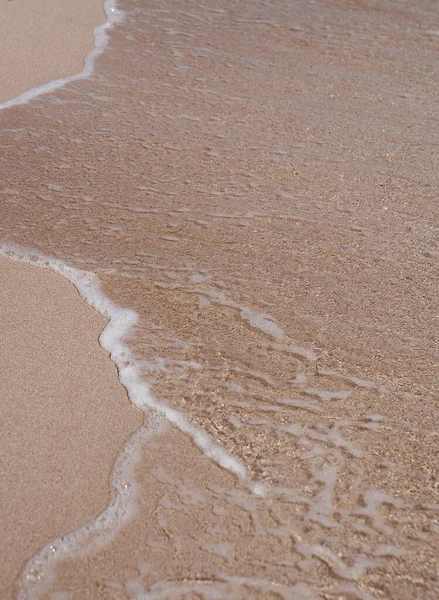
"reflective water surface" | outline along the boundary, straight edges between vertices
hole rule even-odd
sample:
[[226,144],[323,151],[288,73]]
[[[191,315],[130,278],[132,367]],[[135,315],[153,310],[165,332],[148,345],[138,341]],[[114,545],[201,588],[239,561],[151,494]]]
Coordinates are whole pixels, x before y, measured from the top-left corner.
[[119,305],[134,309],[141,316],[129,343],[157,402],[165,404],[206,433],[243,467],[238,476],[204,454],[196,438],[150,410],[133,443],[135,486],[130,497],[136,512],[131,519],[113,525],[103,543],[92,527],[82,531],[68,557],[54,562],[50,577],[33,565],[23,574],[22,598],[40,591],[43,598],[278,598],[310,599],[436,598],[439,490],[437,478],[437,259],[439,252],[437,233],[437,34],[430,23],[438,14],[435,2],[330,0],[158,1],[123,0],[124,21],[116,25],[91,77],[1,112],[1,240],[37,250],[97,274],[105,294]]

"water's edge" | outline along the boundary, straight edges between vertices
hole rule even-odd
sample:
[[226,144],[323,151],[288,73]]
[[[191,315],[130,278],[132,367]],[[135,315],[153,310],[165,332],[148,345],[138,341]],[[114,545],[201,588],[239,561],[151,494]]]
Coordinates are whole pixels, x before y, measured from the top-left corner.
[[[100,51],[86,58],[90,68],[66,80],[55,92],[43,85],[30,103],[6,111],[4,158],[8,173],[0,247],[0,255],[51,270],[72,282],[85,302],[107,318],[95,335],[110,356],[131,402],[146,414],[142,427],[139,420],[112,447],[113,473],[104,475],[105,497],[97,510],[74,525],[79,528],[42,548],[28,563],[22,575],[20,598],[151,597],[256,598],[266,590],[287,598],[377,598],[385,588],[391,596],[435,597],[437,524],[432,513],[439,506],[434,461],[437,428],[432,403],[435,390],[431,324],[435,317],[434,172],[428,150],[433,140],[433,98],[424,91],[433,63],[432,44],[421,32],[430,25],[413,2],[399,12],[392,3],[363,7],[327,2],[246,2],[230,11],[229,3],[149,2],[118,0],[117,23],[107,36],[108,22],[94,40]],[[99,421],[94,430],[107,436]]]
[[[139,317],[134,310],[119,307],[102,293],[98,279],[94,273],[76,269],[59,260],[45,256],[38,251],[0,243],[0,256],[15,261],[50,270],[65,278],[73,284],[83,300],[109,321],[99,337],[99,343],[109,354],[117,369],[120,383],[125,389],[131,402],[146,413],[146,422],[126,442],[115,462],[110,480],[111,498],[106,508],[95,520],[64,536],[50,542],[25,564],[20,577],[21,587],[18,598],[22,600],[33,598],[41,593],[53,578],[53,567],[56,561],[67,556],[87,553],[92,548],[107,542],[130,517],[133,510],[136,493],[136,485],[133,475],[134,467],[139,458],[141,443],[146,437],[164,429],[166,420],[191,436],[196,445],[209,457],[241,478],[246,478],[246,470],[243,464],[221,447],[213,443],[209,435],[199,427],[194,426],[180,413],[153,398],[146,382],[138,375],[141,371],[124,340],[128,337]],[[82,71],[71,76],[57,79],[29,90],[12,99],[0,104],[0,110],[30,102],[34,98],[54,91],[74,81],[87,78],[92,75],[96,58],[104,51],[109,39],[108,32],[113,25],[123,20],[124,12],[117,8],[116,0],[106,0],[103,6],[108,20],[94,29],[94,49],[86,56]],[[256,485],[254,491],[258,493],[259,489]]]
[[[127,441],[115,462],[109,484],[111,488],[111,497],[108,505],[96,519],[65,536],[50,542],[28,561],[21,574],[21,589],[18,600],[27,600],[42,592],[53,577],[53,567],[56,561],[67,556],[86,554],[92,549],[109,541],[130,517],[133,511],[136,494],[136,483],[133,476],[134,467],[139,459],[142,440],[163,430],[168,421],[190,436],[196,445],[211,459],[242,478],[246,478],[246,469],[242,463],[213,442],[206,432],[190,423],[187,418],[167,405],[156,400],[150,393],[148,385],[140,376],[140,367],[123,340],[128,337],[138,318],[136,311],[119,307],[101,292],[98,279],[94,273],[74,268],[59,260],[46,257],[37,251],[6,245],[0,245],[0,256],[14,261],[48,269],[65,278],[73,284],[84,301],[109,320],[99,338],[99,344],[106,351],[117,368],[120,382],[125,389],[131,402],[145,413],[146,421]],[[254,486],[255,493],[260,493],[259,486]]]
[[37,97],[53,91],[60,88],[73,81],[88,78],[93,72],[95,60],[104,50],[107,45],[108,39],[108,32],[114,24],[121,22],[124,17],[124,12],[117,8],[116,0],[105,0],[104,9],[107,19],[104,23],[96,27],[93,32],[94,40],[94,49],[86,56],[82,71],[76,74],[54,80],[42,85],[28,90],[15,97],[0,104],[0,111],[13,106],[22,105]]

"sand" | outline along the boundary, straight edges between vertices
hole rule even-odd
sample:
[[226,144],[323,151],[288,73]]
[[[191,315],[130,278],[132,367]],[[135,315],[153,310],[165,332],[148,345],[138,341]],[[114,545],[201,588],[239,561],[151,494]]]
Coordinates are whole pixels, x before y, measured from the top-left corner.
[[0,95],[0,103],[10,99],[25,91],[57,79],[80,72],[85,57],[93,48],[93,28],[105,21],[106,17],[103,8],[103,2],[96,0],[46,0],[1,0],[0,7],[2,17],[0,27],[1,52],[0,57],[0,72],[1,76]]
[[116,368],[97,342],[107,320],[84,303],[72,284],[52,272],[1,258],[0,263],[0,321],[2,325],[2,341],[0,349],[0,364],[2,431],[0,438],[2,478],[0,497],[2,532],[0,540],[0,554],[2,561],[1,599],[9,597],[11,586],[25,560],[29,558],[43,545],[93,519],[105,508],[109,497],[109,476],[116,456],[131,432],[141,424],[141,417],[132,406],[118,380]]
[[43,600],[110,600],[200,598],[326,600],[437,600],[439,529],[438,434],[437,221],[437,97],[435,80],[437,32],[432,23],[438,4],[432,1],[352,0],[207,2],[122,0],[128,18],[113,30],[110,45],[97,61],[93,78],[76,82],[30,104],[4,111],[2,162],[8,174],[8,189],[1,189],[0,236],[97,272],[104,292],[120,305],[135,308],[140,321],[131,345],[156,398],[211,435],[213,440],[245,465],[249,478],[241,480],[206,456],[188,436],[174,426],[151,432],[137,467],[136,514],[118,529],[108,544],[84,552],[81,544],[42,581]]
[[[107,321],[83,301],[72,284],[52,272],[0,258],[0,321],[1,325],[0,370],[1,433],[0,444],[2,483],[0,490],[1,523],[0,556],[2,567],[0,598],[11,598],[14,583],[23,565],[41,546],[93,519],[105,508],[109,497],[109,477],[115,459],[129,435],[141,424],[142,414],[134,409],[118,380],[117,370],[97,341]],[[80,71],[85,56],[93,47],[92,29],[105,19],[101,2],[59,1],[2,1],[2,24],[0,69],[2,81],[0,101],[7,100],[32,87]]]

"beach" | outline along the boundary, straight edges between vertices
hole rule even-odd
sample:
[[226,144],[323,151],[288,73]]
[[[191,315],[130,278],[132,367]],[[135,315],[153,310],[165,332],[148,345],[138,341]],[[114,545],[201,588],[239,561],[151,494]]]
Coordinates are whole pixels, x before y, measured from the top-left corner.
[[95,0],[73,0],[69,2],[59,2],[52,0],[45,2],[2,0],[1,4],[2,14],[2,54],[0,60],[0,69],[2,80],[0,95],[0,102],[5,102],[32,88],[46,84],[54,80],[74,74],[82,70],[85,57],[93,48],[93,29],[105,21],[106,16],[103,10],[103,3]]
[[48,542],[94,519],[106,506],[110,497],[109,480],[114,461],[128,437],[142,422],[141,416],[131,405],[124,390],[119,384],[116,369],[97,342],[107,321],[83,302],[74,287],[60,276],[45,270],[1,258],[0,269],[2,283],[0,309],[2,328],[1,365],[2,395],[2,426],[1,447],[3,484],[1,490],[2,532],[1,546],[2,566],[1,598],[12,598],[12,588],[24,563]]
[[[437,383],[438,367],[437,278],[437,107],[435,3],[354,1],[205,3],[122,0],[105,49],[96,57],[91,75],[0,112],[4,168],[8,178],[1,190],[0,242],[18,258],[32,257],[32,251],[95,275],[107,302],[135,311],[137,322],[114,338],[128,345],[116,360],[120,373],[97,342],[107,320],[82,301],[72,284],[54,273],[1,258],[2,320],[9,335],[2,364],[13,377],[3,408],[13,405],[4,437],[7,477],[14,492],[5,499],[13,547],[4,597],[84,600],[106,598],[289,598],[309,600],[436,599],[438,574]],[[56,78],[74,74],[60,63]],[[54,488],[48,524],[46,499]],[[41,434],[46,428],[58,436],[54,441]],[[17,93],[27,85],[24,72]]]
[[[107,321],[81,299],[75,287],[62,277],[49,271],[0,257],[0,321],[2,325],[2,341],[0,349],[2,431],[0,444],[2,476],[0,498],[2,529],[0,552],[2,567],[0,598],[15,598],[17,580],[24,565],[42,546],[92,520],[104,510],[110,498],[109,481],[114,462],[127,439],[142,424],[142,415],[132,407],[124,389],[119,384],[117,370],[97,341]],[[2,80],[0,102],[8,100],[31,88],[81,71],[86,55],[93,49],[93,28],[106,20],[101,2],[74,2],[2,2],[2,48],[0,69]]]

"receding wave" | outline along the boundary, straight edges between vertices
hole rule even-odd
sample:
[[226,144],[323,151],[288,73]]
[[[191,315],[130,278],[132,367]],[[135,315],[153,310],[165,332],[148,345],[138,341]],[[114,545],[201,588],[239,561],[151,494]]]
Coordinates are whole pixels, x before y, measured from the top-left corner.
[[[435,314],[427,293],[416,295],[406,282],[416,280],[420,290],[435,256],[432,220],[409,194],[407,181],[423,180],[423,203],[433,196],[432,124],[434,115],[423,87],[431,67],[433,38],[425,28],[429,18],[423,7],[365,6],[350,2],[247,1],[239,3],[174,0],[170,2],[123,0],[118,7],[107,2],[108,23],[96,32],[96,46],[82,73],[29,92],[2,106],[2,163],[8,178],[2,184],[1,254],[53,269],[73,282],[84,299],[111,319],[101,337],[134,404],[146,412],[146,423],[127,443],[113,470],[111,504],[94,522],[43,548],[23,569],[21,597],[81,598],[98,594],[121,598],[380,598],[384,589],[396,599],[407,584],[413,597],[423,597],[419,576],[408,584],[403,573],[420,571],[417,555],[424,553],[425,580],[433,576],[435,489],[428,478],[432,468],[428,447],[436,426],[412,399],[415,389],[432,391],[432,378],[412,316],[419,309],[428,323]],[[418,118],[407,99],[423,104],[425,119],[412,135],[404,124]],[[397,290],[406,290],[407,311],[391,311]],[[410,455],[423,460],[425,477],[410,471]],[[396,56],[412,79],[401,78],[394,68]],[[417,243],[427,244],[423,258],[412,258]],[[407,490],[407,473],[417,484]]]

